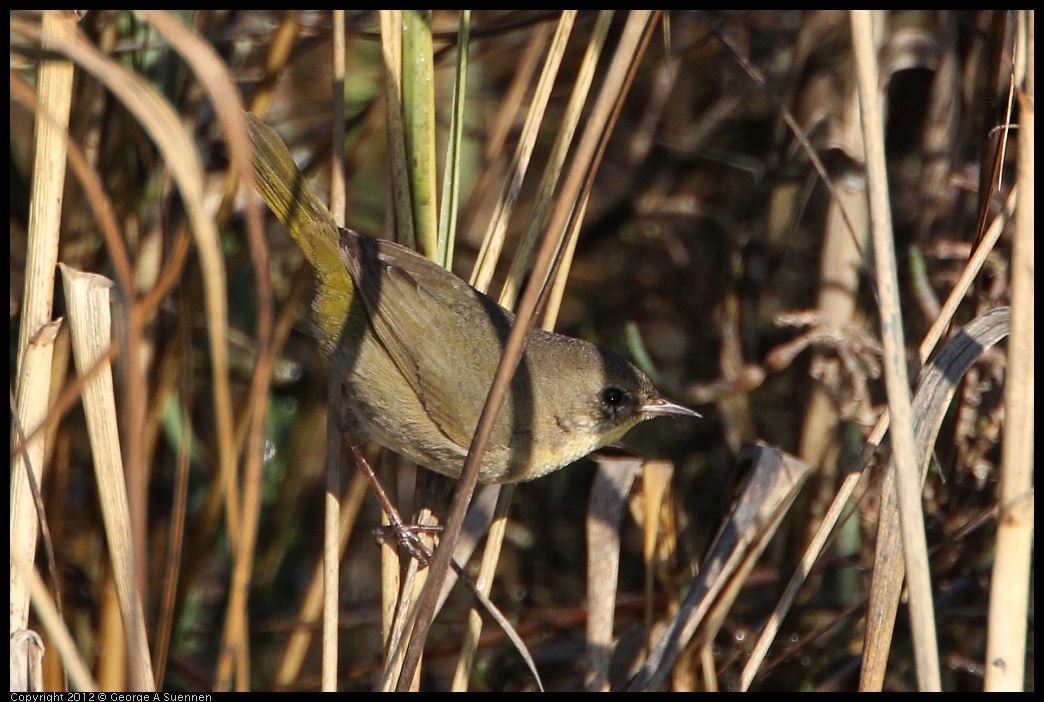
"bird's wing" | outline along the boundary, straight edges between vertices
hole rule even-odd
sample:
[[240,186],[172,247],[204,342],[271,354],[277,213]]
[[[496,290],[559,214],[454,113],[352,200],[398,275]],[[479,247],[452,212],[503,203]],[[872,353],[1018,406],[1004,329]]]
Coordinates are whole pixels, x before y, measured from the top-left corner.
[[461,279],[413,251],[399,245],[343,230],[340,245],[343,259],[360,293],[377,336],[411,386],[431,419],[447,437],[467,450],[488,392],[495,366],[513,321],[512,315]]

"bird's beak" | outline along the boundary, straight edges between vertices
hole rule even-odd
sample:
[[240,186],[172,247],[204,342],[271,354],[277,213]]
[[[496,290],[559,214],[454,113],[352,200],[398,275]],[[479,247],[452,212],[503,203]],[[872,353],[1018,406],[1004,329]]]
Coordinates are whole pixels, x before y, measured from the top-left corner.
[[702,418],[701,414],[683,406],[672,402],[661,396],[656,395],[641,406],[641,414],[646,417],[673,416],[685,416],[697,418]]

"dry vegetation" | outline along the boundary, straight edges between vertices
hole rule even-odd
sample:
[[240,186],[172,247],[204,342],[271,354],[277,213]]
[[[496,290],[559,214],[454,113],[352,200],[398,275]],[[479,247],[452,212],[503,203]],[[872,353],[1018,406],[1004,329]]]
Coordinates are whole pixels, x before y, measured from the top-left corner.
[[[513,490],[490,599],[514,622],[549,690],[625,689],[678,612],[745,478],[744,447],[761,440],[811,464],[810,477],[770,524],[705,621],[677,641],[676,656],[646,667],[654,686],[676,689],[1033,689],[1032,509],[1033,344],[1033,14],[1009,11],[875,13],[879,99],[887,172],[874,162],[860,119],[852,17],[842,11],[627,14],[485,11],[472,14],[463,109],[453,109],[463,17],[454,10],[424,14],[204,12],[179,14],[91,11],[84,16],[11,14],[11,225],[12,549],[32,559],[44,583],[28,616],[25,563],[12,561],[12,629],[32,628],[45,639],[43,688],[320,689],[323,655],[337,662],[325,684],[362,691],[398,675],[382,653],[400,583],[417,570],[371,536],[380,510],[342,449],[344,552],[336,601],[339,649],[320,640],[327,404],[327,368],[306,328],[312,275],[291,240],[240,182],[250,163],[241,110],[253,110],[279,131],[310,178],[355,230],[382,236],[456,231],[452,268],[467,279],[492,229],[504,237],[482,280],[494,295],[510,294],[533,264],[520,240],[563,236],[574,211],[584,215],[547,312],[557,330],[616,348],[643,364],[665,394],[704,413],[704,421],[650,421],[628,435],[627,444],[658,460],[623,478],[618,523],[598,532],[587,505],[613,466],[588,460]],[[458,585],[433,624],[416,684],[425,689],[514,690],[536,687],[519,654],[487,614],[473,650],[465,634],[474,598]],[[917,446],[879,436],[884,412],[903,417],[894,383],[916,385],[924,364],[976,318],[989,322],[944,400],[913,402]],[[922,523],[928,557],[908,540],[909,594],[898,605],[903,563],[895,503],[884,475],[898,464],[903,525]],[[74,273],[56,273],[55,262],[114,280],[92,312],[79,310]],[[386,463],[383,474],[400,506],[410,505],[413,471]],[[389,94],[395,45],[403,56],[402,121]],[[763,660],[750,654],[777,606],[784,616]],[[25,462],[37,474],[44,524],[40,548]],[[886,180],[892,235],[868,204]],[[780,598],[804,556],[813,564],[789,600]],[[530,166],[516,193],[503,199],[513,162]],[[819,556],[805,556],[826,518],[829,539]],[[921,453],[930,458],[921,501],[915,493]],[[870,232],[894,242],[894,269]],[[557,189],[540,188],[545,169],[562,172]],[[427,502],[446,520],[446,488]],[[590,95],[580,100],[585,66],[592,67]],[[573,118],[578,122],[572,144],[558,144]],[[526,120],[543,94],[547,110]]]

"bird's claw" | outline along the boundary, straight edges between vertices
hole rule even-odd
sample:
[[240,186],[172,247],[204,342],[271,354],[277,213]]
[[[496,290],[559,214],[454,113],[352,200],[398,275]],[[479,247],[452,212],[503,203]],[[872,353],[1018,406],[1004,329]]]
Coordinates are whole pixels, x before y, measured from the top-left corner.
[[427,526],[415,524],[406,524],[400,521],[396,523],[393,519],[392,523],[376,528],[372,532],[380,544],[386,543],[389,538],[393,538],[406,549],[410,556],[417,560],[421,568],[427,567],[432,557],[431,551],[421,539],[419,534],[432,534],[441,532],[442,526]]

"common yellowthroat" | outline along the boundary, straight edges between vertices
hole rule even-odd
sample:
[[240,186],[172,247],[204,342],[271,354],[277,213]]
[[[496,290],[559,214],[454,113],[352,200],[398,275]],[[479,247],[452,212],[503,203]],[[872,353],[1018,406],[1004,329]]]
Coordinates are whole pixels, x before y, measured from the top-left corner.
[[[351,431],[367,437],[433,471],[458,478],[515,316],[458,277],[406,247],[340,228],[298,169],[284,143],[268,125],[247,114],[259,192],[302,249],[317,274],[318,288],[313,304],[315,332],[332,369],[342,379],[349,397]],[[594,344],[541,330],[533,330],[484,456],[479,479],[486,484],[528,481],[552,472],[614,441],[639,422],[662,415],[701,416],[658,395],[648,377],[621,356]]]

